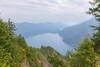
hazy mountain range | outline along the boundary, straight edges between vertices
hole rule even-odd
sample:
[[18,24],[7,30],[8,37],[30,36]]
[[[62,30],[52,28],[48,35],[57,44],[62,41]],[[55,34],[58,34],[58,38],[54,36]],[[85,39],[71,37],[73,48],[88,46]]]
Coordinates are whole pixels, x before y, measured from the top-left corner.
[[65,54],[68,49],[73,48],[73,46],[75,46],[79,44],[82,40],[88,33],[89,31],[89,33],[93,33],[92,27],[91,29],[89,26],[90,25],[96,25],[96,22],[95,24],[94,19],[90,19],[90,20],[85,21],[80,24],[79,24],[72,26],[68,26],[61,23],[42,23],[38,24],[28,23],[18,23],[16,24],[17,30],[17,34],[22,34],[25,38],[28,44],[34,47],[40,48],[42,46],[40,45],[45,46],[50,46],[54,48],[59,52],[63,54]]
[[17,30],[17,34],[21,33],[19,34],[21,34],[26,38],[31,36],[35,36],[40,34],[49,33],[58,33],[58,32],[66,27],[67,27],[67,25],[60,23],[49,23],[51,22],[45,23],[35,24],[26,22],[24,23],[16,23]]
[[84,39],[88,34],[89,33],[91,37],[92,33],[94,33],[93,28],[89,27],[92,25],[96,25],[97,20],[96,22],[95,19],[91,19],[86,21],[85,21],[80,24],[76,25],[66,28],[59,32],[61,37],[63,37],[64,42],[65,42],[71,45],[75,46],[81,42],[83,38]]

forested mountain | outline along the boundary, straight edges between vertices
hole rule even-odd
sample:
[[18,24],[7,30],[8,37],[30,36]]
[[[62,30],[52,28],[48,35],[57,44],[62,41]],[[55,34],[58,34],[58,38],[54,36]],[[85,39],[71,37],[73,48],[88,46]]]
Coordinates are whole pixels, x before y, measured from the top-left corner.
[[68,44],[75,46],[79,44],[88,33],[89,33],[91,36],[93,32],[94,34],[93,28],[89,27],[92,25],[97,25],[96,22],[98,22],[94,20],[96,19],[92,19],[85,21],[80,24],[76,25],[66,28],[59,32],[60,36],[62,36],[65,43],[66,42]]
[[0,20],[0,67],[60,67],[58,66],[62,67],[66,67],[67,65],[67,61],[66,57],[65,57],[61,55],[56,51],[52,48],[50,47],[46,47],[42,46],[40,49],[29,47],[31,46],[28,46],[24,38],[21,34],[17,35],[15,35],[15,31],[16,29],[14,24],[9,20],[7,21],[9,22],[4,22],[1,18]]

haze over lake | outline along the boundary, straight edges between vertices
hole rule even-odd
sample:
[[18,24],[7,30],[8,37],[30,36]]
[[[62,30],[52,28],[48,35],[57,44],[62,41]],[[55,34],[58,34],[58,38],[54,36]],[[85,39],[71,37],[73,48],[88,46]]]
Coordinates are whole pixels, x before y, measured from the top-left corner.
[[64,55],[65,55],[67,50],[71,50],[72,48],[72,46],[67,44],[63,42],[63,38],[58,35],[60,34],[56,33],[47,33],[43,34],[35,36],[31,36],[28,38],[26,40],[29,45],[35,47],[36,48],[40,48],[42,46],[50,46],[57,50],[58,52]]

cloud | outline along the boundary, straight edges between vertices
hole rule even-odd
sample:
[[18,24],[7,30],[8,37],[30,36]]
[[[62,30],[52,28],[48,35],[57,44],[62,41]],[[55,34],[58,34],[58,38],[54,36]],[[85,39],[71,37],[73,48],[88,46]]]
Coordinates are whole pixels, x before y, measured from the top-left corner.
[[18,22],[31,22],[35,23],[46,22],[72,22],[70,23],[74,22],[78,22],[88,19],[89,16],[86,13],[87,10],[88,12],[89,5],[88,1],[90,0],[8,0],[10,1],[6,0],[1,0],[0,4],[0,8],[1,16],[2,17],[6,20],[8,19],[6,18],[11,18],[13,21]]

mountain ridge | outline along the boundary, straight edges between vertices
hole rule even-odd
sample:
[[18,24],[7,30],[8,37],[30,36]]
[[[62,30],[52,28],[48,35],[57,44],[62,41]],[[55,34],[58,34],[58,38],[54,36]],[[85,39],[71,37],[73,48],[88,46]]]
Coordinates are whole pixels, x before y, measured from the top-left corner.
[[[71,27],[66,28],[59,32],[60,36],[63,37],[64,42],[65,42],[74,46],[75,46],[81,42],[88,33],[92,33],[90,35],[93,33],[94,33],[92,28],[89,26],[93,25],[97,25],[96,22],[98,22],[93,19],[91,19],[86,21],[85,21],[80,24],[76,25],[75,25]],[[76,39],[75,40],[75,38],[76,38]]]

